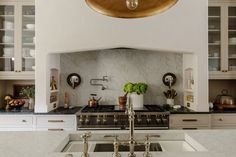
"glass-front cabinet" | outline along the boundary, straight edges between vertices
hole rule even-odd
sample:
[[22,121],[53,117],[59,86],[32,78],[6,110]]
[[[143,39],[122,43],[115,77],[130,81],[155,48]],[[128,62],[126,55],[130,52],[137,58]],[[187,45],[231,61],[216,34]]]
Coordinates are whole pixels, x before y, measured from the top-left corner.
[[218,2],[209,2],[208,15],[208,49],[209,79],[236,79],[236,2],[220,1]]
[[35,9],[34,2],[15,1],[7,2],[0,2],[0,79],[34,79],[35,61]]
[[208,46],[209,54],[208,52],[209,62],[209,71],[220,71],[221,67],[221,8],[219,7],[209,7],[208,14],[208,18],[209,22],[208,27]]
[[26,6],[22,6],[22,71],[34,71],[35,69],[35,7],[32,5],[28,5]]
[[10,3],[8,4],[1,4],[0,7],[0,50],[0,71],[14,71],[15,49],[15,26],[15,5]]
[[228,58],[229,62],[228,60],[229,71],[236,71],[236,6],[232,7],[229,7],[228,10],[228,51],[229,55]]

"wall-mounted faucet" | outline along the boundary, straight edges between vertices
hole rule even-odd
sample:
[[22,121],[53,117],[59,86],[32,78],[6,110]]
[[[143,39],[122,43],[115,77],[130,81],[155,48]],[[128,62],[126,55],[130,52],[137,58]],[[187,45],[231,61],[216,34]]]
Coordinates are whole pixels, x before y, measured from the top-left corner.
[[101,90],[103,90],[107,89],[107,86],[103,86],[105,85],[101,83],[96,83],[100,81],[104,82],[108,82],[108,78],[107,80],[108,76],[104,76],[100,79],[91,79],[90,81],[90,85],[95,86],[101,86],[102,87]]

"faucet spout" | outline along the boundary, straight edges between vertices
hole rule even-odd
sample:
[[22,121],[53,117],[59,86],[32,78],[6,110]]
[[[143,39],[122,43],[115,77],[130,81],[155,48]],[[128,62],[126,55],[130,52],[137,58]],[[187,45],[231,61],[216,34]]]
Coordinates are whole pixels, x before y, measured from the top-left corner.
[[134,127],[135,113],[133,109],[133,104],[130,104],[130,100],[129,102],[127,112],[127,113],[129,117],[129,137],[130,135],[129,139],[129,143],[130,151],[128,155],[128,157],[136,157],[136,155],[134,153],[134,148],[136,141],[135,143],[134,136]]

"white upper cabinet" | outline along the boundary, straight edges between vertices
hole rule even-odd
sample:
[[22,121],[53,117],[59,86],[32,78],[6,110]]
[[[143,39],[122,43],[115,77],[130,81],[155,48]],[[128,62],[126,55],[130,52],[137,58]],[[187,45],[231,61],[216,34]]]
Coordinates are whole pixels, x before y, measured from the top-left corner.
[[9,79],[34,79],[35,61],[35,9],[34,2],[30,2],[10,1],[11,2],[0,1],[0,79],[8,80]]
[[209,51],[208,55],[209,61],[209,68],[210,74],[209,78],[212,79],[235,79],[236,77],[236,0],[234,3],[233,1],[229,2],[225,1],[226,2],[210,2],[209,4],[208,15],[208,47]]

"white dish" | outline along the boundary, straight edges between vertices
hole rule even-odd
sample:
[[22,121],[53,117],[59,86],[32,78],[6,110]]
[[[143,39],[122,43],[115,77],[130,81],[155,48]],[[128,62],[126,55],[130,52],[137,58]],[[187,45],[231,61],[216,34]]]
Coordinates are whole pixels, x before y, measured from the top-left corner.
[[35,24],[26,24],[26,28],[30,30],[36,29],[35,28]]
[[29,52],[31,57],[35,57],[35,50],[34,49],[30,49],[30,51]]
[[6,29],[14,29],[14,23],[10,21],[4,21],[3,24],[3,28]]
[[14,39],[13,41],[13,37],[9,36],[2,36],[2,42],[5,43],[13,43]]
[[3,48],[3,57],[13,57],[14,52],[14,48]]

